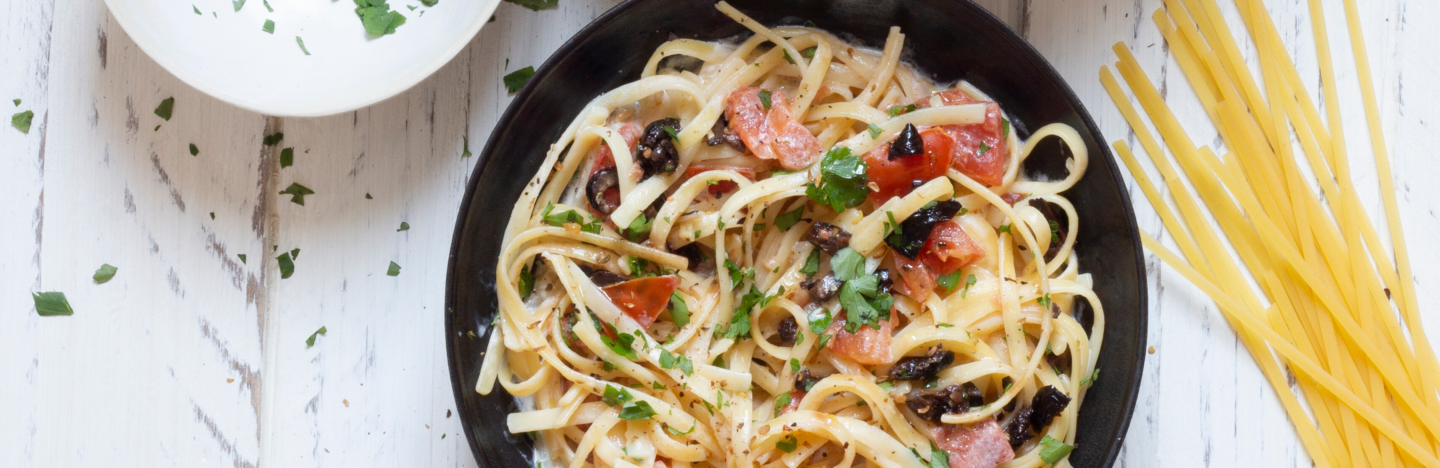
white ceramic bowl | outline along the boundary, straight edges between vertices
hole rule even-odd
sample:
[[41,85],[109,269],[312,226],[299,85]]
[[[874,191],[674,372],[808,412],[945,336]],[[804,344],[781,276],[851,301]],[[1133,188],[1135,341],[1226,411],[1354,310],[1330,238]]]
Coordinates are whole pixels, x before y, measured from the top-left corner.
[[[191,86],[234,105],[260,113],[277,116],[323,116],[357,109],[396,95],[424,79],[455,56],[489,20],[500,0],[441,0],[433,7],[426,7],[417,0],[391,0],[391,6],[408,19],[394,34],[378,37],[368,36],[355,12],[354,0],[267,0],[274,11],[268,11],[263,0],[247,0],[238,13],[231,0],[105,0],[111,12],[131,38],[158,63]],[[274,34],[261,30],[267,19],[275,21]],[[311,55],[304,55],[295,37],[302,38]]]

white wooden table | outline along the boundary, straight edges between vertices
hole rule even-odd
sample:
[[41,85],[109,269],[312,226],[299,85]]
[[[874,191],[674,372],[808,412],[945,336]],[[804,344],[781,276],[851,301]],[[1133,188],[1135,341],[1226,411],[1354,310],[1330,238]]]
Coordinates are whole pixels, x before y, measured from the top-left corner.
[[[539,64],[577,30],[618,1],[561,0],[560,8],[536,13],[507,3],[462,54],[433,76],[397,98],[355,112],[318,119],[280,119],[240,110],[190,89],[143,54],[97,0],[0,0],[0,97],[36,114],[28,136],[6,125],[0,134],[0,465],[15,467],[118,466],[474,466],[456,417],[442,338],[442,286],[455,216],[476,158],[461,158],[463,136],[477,153],[509,100],[500,77],[520,67]],[[1272,391],[1208,299],[1152,259],[1150,341],[1154,347],[1119,467],[1310,466]],[[1431,342],[1440,343],[1440,250],[1433,241],[1440,228],[1440,172],[1432,126],[1440,123],[1440,70],[1436,66],[1440,4],[1426,0],[1362,1],[1364,24],[1395,163],[1399,199]],[[1126,40],[1191,129],[1209,125],[1149,18],[1160,0],[988,0],[982,2],[1026,36],[1064,75],[1110,138],[1134,139],[1097,81],[1097,67],[1115,60],[1110,44]],[[1312,91],[1318,80],[1305,0],[1267,1]],[[1372,215],[1382,213],[1357,93],[1341,93],[1357,183]],[[41,318],[32,310],[31,291],[65,291],[76,312],[72,317]],[[1340,85],[1356,89],[1348,48],[1336,48]],[[316,190],[301,207],[276,193],[294,181]],[[281,280],[275,255],[299,247],[293,278]],[[1142,200],[1136,208],[1141,228],[1158,233],[1160,221]],[[1344,34],[1339,1],[1326,0],[1330,32]],[[90,275],[104,262],[120,268],[112,282],[96,286]],[[175,96],[174,120],[164,122],[152,112],[162,99]],[[278,154],[283,147],[296,148],[294,167],[280,168]],[[308,348],[304,340],[322,325],[329,331]],[[263,136],[284,132],[280,146],[263,146]],[[398,278],[385,275],[390,260],[404,267]]]

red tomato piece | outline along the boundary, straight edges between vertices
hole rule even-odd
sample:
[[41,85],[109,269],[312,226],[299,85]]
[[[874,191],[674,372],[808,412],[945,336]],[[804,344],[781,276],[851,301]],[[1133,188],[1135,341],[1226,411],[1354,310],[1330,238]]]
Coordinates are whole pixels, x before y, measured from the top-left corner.
[[[942,105],[954,105],[982,103],[986,106],[985,120],[979,124],[963,125],[952,125],[943,127],[955,140],[953,165],[956,169],[982,184],[990,186],[999,186],[1003,181],[1008,140],[1002,136],[1003,126],[998,103],[977,101],[957,88],[936,94],[941,98]],[[930,98],[923,98],[915,104],[920,107],[929,107]],[[982,142],[987,149],[982,154],[980,150]]]
[[993,418],[986,418],[980,422],[962,425],[942,424],[935,429],[932,434],[937,446],[949,453],[949,467],[954,468],[992,468],[1014,459],[1015,455],[1004,432]]
[[641,328],[648,328],[668,305],[672,294],[679,284],[679,278],[673,275],[667,275],[634,279],[609,286],[602,289],[614,304],[639,324]]
[[984,256],[984,251],[977,245],[957,222],[952,220],[936,224],[928,238],[919,258],[932,273],[937,276],[951,273],[978,260]]
[[896,253],[894,258],[901,281],[897,286],[901,292],[919,301],[923,301],[937,285],[937,277],[921,260],[912,260]]
[[906,195],[921,183],[945,176],[947,170],[951,165],[954,140],[945,130],[938,128],[930,128],[920,132],[924,144],[925,154],[898,158],[891,160],[889,156],[890,144],[881,145],[864,156],[870,181],[876,183],[880,191],[872,191],[869,196],[877,206],[894,197]]
[[[736,157],[706,160],[697,162],[688,167],[685,173],[687,179],[708,171],[717,170],[732,170],[752,181],[756,180],[757,174],[769,170],[771,162],[749,155]],[[718,196],[738,187],[734,182],[726,181],[721,181],[708,187],[709,192],[714,196]]]
[[831,353],[848,358],[864,365],[879,365],[893,362],[891,347],[892,332],[894,328],[898,313],[892,310],[890,321],[881,322],[878,330],[869,326],[861,326],[853,334],[844,329],[845,321],[845,316],[843,312],[839,312],[826,333],[833,336],[826,347]]
[[797,409],[802,399],[803,399],[807,392],[799,390],[790,390],[791,398],[790,403],[780,408],[776,416],[782,415]]
[[781,90],[770,92],[770,105],[767,109],[759,94],[763,89],[748,87],[735,90],[727,99],[726,116],[732,129],[741,139],[749,150],[762,159],[779,160],[782,166],[789,170],[797,170],[808,166],[819,158],[819,142],[803,125],[794,120],[788,107],[789,101]]
[[1000,198],[1008,204],[1013,206],[1017,202],[1025,198],[1026,195],[1012,192],[1005,192]]

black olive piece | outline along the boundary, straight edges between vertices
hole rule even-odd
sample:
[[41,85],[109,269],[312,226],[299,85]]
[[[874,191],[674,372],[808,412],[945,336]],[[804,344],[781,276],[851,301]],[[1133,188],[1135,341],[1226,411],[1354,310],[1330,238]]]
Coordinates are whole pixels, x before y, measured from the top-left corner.
[[[957,414],[961,414],[969,412],[972,406],[979,406],[980,402],[972,405],[971,400],[966,394],[966,387],[959,385],[951,385],[945,389],[948,395],[951,407],[951,412]],[[973,384],[967,383],[964,385],[974,388]]]
[[1032,199],[1027,203],[1039,211],[1044,216],[1047,221],[1055,223],[1056,230],[1058,234],[1051,242],[1044,255],[1047,261],[1053,260],[1054,256],[1058,253],[1065,238],[1067,237],[1066,226],[1051,207],[1049,203],[1041,199]]
[[813,301],[818,302],[824,302],[828,301],[834,297],[843,284],[831,274],[828,274],[823,277],[803,282],[801,284],[809,294]]
[[839,227],[823,222],[814,222],[806,235],[806,240],[820,249],[825,252],[832,255],[838,252],[842,248],[847,247],[851,238],[851,234]]
[[1007,435],[1012,449],[1018,449],[1020,446],[1033,437],[1029,427],[1033,412],[1031,406],[1024,406],[1016,413],[1014,419],[1003,429]]
[[1037,392],[1032,401],[1033,414],[1029,422],[1031,429],[1039,433],[1059,414],[1066,408],[1071,398],[1051,385],[1042,388]]
[[888,160],[894,160],[901,157],[916,156],[924,153],[924,145],[923,140],[917,128],[912,124],[907,123],[906,127],[900,132],[896,139],[892,142],[888,156]]
[[592,208],[603,214],[608,215],[614,212],[619,206],[618,202],[611,204],[605,192],[613,189],[618,190],[618,172],[614,166],[593,173],[586,186],[586,197]]
[[716,146],[723,143],[740,152],[745,152],[746,148],[742,140],[730,128],[726,116],[722,113],[707,136],[706,144],[710,146]]
[[886,236],[886,243],[898,253],[912,260],[917,258],[934,228],[936,224],[953,219],[963,206],[957,201],[953,200],[941,201],[929,208],[923,208],[915,212],[899,224],[900,236]]
[[1056,373],[1061,374],[1068,374],[1071,369],[1071,359],[1068,348],[1066,351],[1058,355],[1050,355],[1046,357],[1048,362]]
[[925,380],[934,376],[954,362],[954,352],[944,349],[939,345],[935,345],[927,351],[926,356],[918,356],[906,357],[898,361],[889,371],[890,378],[896,380]]
[[785,345],[791,345],[795,344],[798,331],[798,324],[795,318],[791,316],[787,316],[778,324],[778,337],[781,343]]
[[976,407],[984,405],[984,396],[982,391],[973,383],[967,382],[961,385],[959,393],[964,400],[968,402],[969,406]]
[[679,119],[671,117],[654,121],[647,126],[634,151],[636,159],[644,171],[645,178],[658,174],[673,172],[678,166],[678,153],[667,129],[673,132],[677,132],[681,129]]
[[821,377],[814,377],[808,369],[803,369],[795,375],[794,384],[793,386],[796,391],[803,391],[808,392],[815,384],[821,380]]
[[681,247],[670,249],[672,253],[682,256],[688,260],[687,270],[695,271],[708,257],[698,243],[692,242]]
[[627,281],[627,278],[619,274],[603,269],[599,269],[581,265],[581,268],[596,286],[601,288]]
[[877,295],[880,294],[885,294],[890,292],[893,285],[893,277],[890,271],[885,268],[880,268],[875,273],[878,279]]

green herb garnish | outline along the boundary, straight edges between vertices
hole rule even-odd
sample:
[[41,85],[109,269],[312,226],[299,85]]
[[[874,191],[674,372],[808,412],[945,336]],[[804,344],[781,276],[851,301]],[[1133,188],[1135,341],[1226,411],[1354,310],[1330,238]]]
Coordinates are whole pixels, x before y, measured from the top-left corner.
[[279,132],[269,135],[265,136],[262,140],[262,144],[265,146],[273,146],[277,144],[283,140],[284,136],[283,132]]
[[243,264],[249,263],[247,261],[247,255],[242,253],[243,254],[237,254],[237,256],[242,263]]
[[284,190],[278,192],[283,195],[287,194],[292,195],[291,202],[304,207],[304,196],[314,194],[314,191],[304,186],[297,183],[293,183]]
[[974,274],[970,274],[967,278],[964,288],[961,293],[961,297],[965,298],[968,293],[969,288],[975,284],[976,284],[976,278]]
[[67,300],[63,292],[41,292],[37,293],[32,293],[32,297],[36,311],[39,316],[50,316],[73,315],[73,310]]
[[801,268],[800,272],[804,274],[809,278],[813,277],[818,271],[820,259],[820,250],[817,248],[812,248],[804,266]]
[[861,158],[852,154],[848,147],[835,147],[828,151],[821,162],[821,180],[819,185],[807,182],[806,195],[820,203],[827,205],[837,212],[858,206],[864,202],[870,190],[866,185],[869,181],[866,171],[867,167]]
[[285,252],[276,257],[281,274],[281,279],[287,279],[293,275],[295,266],[290,252]]
[[772,105],[772,95],[771,91],[766,90],[762,90],[758,92],[758,96],[763,106],[766,110],[770,109]]
[[983,155],[990,150],[990,146],[983,141],[979,143],[977,155]]
[[192,156],[198,156],[199,152],[198,146],[193,143],[189,143],[189,151]]
[[232,3],[234,7],[234,11],[236,12],[240,11],[246,2],[246,0],[232,0]]
[[782,232],[787,231],[801,220],[805,208],[803,205],[793,210],[782,214],[776,217],[775,224]]
[[666,432],[674,436],[679,437],[687,435],[691,433],[695,430],[695,426],[693,426],[688,430],[684,432],[681,432],[673,428],[668,425],[665,425],[664,428]]
[[300,36],[296,36],[296,41],[299,47],[306,56],[311,55],[304,43],[303,40]]
[[307,347],[313,346],[315,342],[318,335],[326,335],[327,331],[326,327],[322,326],[308,337],[306,341]]
[[677,327],[684,327],[690,322],[690,315],[688,307],[683,299],[678,292],[673,292],[670,301],[672,319]]
[[158,116],[167,121],[171,119],[173,112],[174,103],[175,101],[173,97],[169,97],[162,101],[159,106],[155,109],[154,113]]
[[657,414],[647,401],[635,401],[624,405],[618,415],[619,419],[630,421],[637,421],[649,419]]
[[776,442],[775,449],[788,453],[794,452],[798,446],[798,439],[793,435],[788,435]]
[[355,11],[360,18],[367,33],[371,35],[381,36],[395,33],[396,29],[406,22],[406,17],[398,12],[392,10],[385,0],[354,0],[357,6]]
[[462,136],[463,142],[463,151],[461,157],[468,157],[472,156],[472,154],[468,147],[468,136]]
[[958,285],[960,276],[960,272],[959,270],[938,277],[937,284],[945,289],[947,294],[953,291]]
[[774,403],[774,417],[778,417],[782,408],[789,405],[792,400],[792,394],[788,391],[778,395]]
[[1074,446],[1068,445],[1051,437],[1046,434],[1039,443],[1040,447],[1039,456],[1045,463],[1053,465],[1068,456],[1074,448]]
[[931,468],[950,468],[948,452],[939,448],[934,442],[931,442],[931,457],[930,464]]
[[396,232],[406,231],[410,229],[410,225],[406,222],[402,221],[399,227]]
[[887,114],[891,117],[896,117],[916,110],[919,108],[914,104],[907,105],[894,105],[888,108],[887,109]]
[[868,131],[872,138],[873,139],[878,139],[882,132],[882,130],[879,126],[872,124],[868,124]]
[[274,33],[275,24],[273,20],[267,19],[264,23],[262,27],[262,31],[272,34]]
[[534,67],[528,66],[511,73],[503,76],[503,82],[508,92],[513,94],[522,89],[535,74]]
[[693,374],[693,362],[684,355],[674,354],[670,352],[665,348],[661,348],[661,354],[659,362],[660,366],[665,369],[679,369],[687,376]]
[[539,11],[543,9],[554,7],[558,4],[558,0],[504,0],[506,1],[535,11]]
[[390,261],[387,271],[387,276],[397,276],[400,274],[401,266],[394,261]]
[[844,282],[863,276],[865,272],[865,257],[850,247],[845,247],[838,251],[830,260],[830,264],[833,272],[837,280]]
[[280,161],[281,168],[293,166],[294,154],[294,148],[285,148],[281,150]]
[[117,271],[117,268],[108,264],[102,264],[95,272],[92,279],[98,284],[102,284],[107,282],[113,278]]
[[534,275],[529,265],[523,266],[519,278],[519,292],[523,299],[527,299],[533,291],[534,283]]

